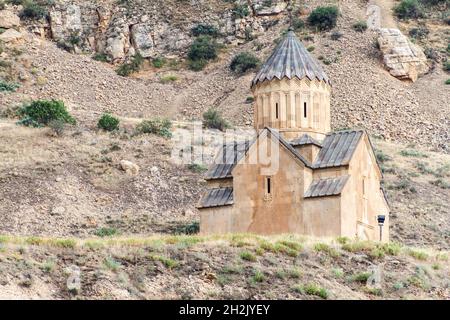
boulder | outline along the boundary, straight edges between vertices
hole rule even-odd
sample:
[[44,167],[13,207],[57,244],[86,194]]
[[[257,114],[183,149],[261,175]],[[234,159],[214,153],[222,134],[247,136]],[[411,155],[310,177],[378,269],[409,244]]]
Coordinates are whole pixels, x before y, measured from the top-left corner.
[[129,48],[128,44],[129,40],[129,35],[128,28],[125,24],[124,26],[115,27],[107,39],[106,44],[105,53],[109,55],[113,60],[113,61],[125,58],[127,52]]
[[287,2],[283,0],[274,0],[270,1],[262,0],[254,0],[252,5],[255,12],[257,16],[277,15],[283,12],[287,7]]
[[0,40],[6,43],[11,42],[13,42],[19,40],[23,37],[22,33],[19,32],[13,29],[9,29],[4,32],[5,33],[0,34]]
[[152,27],[144,23],[139,23],[141,24],[136,24],[131,27],[131,37],[133,45],[137,52],[138,52],[143,56],[141,57],[147,58],[151,57],[154,53],[154,44],[152,36]]
[[68,291],[72,293],[72,294],[76,294],[80,293],[81,289],[81,271],[79,267],[75,265],[70,266],[66,268],[66,273],[68,276],[67,282],[66,283]]
[[20,26],[20,18],[14,13],[8,10],[1,10],[0,13],[0,28],[8,29]]
[[125,160],[121,160],[120,163],[121,168],[128,174],[133,175],[137,175],[139,172],[139,166],[135,164],[130,161]]
[[366,282],[366,287],[370,289],[381,289],[382,287],[382,270],[381,266],[375,266],[370,270],[369,271],[371,274],[368,278]]
[[81,18],[81,10],[79,6],[75,5],[69,5],[63,10],[56,10],[50,11],[49,15],[50,19],[50,28],[53,40],[64,40],[71,35],[79,35],[83,30]]
[[416,81],[418,77],[428,72],[429,68],[426,57],[422,50],[417,46],[413,44],[397,29],[381,28],[379,32],[378,43],[383,55],[384,64],[392,76],[396,77],[402,80],[407,80]]

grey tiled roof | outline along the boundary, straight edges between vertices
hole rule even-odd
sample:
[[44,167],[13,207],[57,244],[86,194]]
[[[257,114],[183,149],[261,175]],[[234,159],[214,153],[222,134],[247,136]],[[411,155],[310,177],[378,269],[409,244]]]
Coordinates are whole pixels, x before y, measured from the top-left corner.
[[[213,163],[205,174],[205,179],[208,180],[232,178],[231,172],[236,164],[245,154],[250,147],[257,139],[253,139],[251,142],[224,144],[218,153]],[[305,164],[306,167],[311,168],[311,163],[296,151],[291,144],[280,135],[279,132],[271,128],[266,127],[257,135],[259,136],[265,129],[269,132],[283,145],[298,159]]]
[[318,154],[313,166],[314,169],[320,168],[335,167],[337,166],[348,165],[360,139],[365,132],[361,130],[352,130],[350,131],[341,131],[328,134],[322,143],[322,148]]
[[295,147],[296,146],[304,145],[313,144],[320,147],[322,146],[320,143],[309,135],[307,134],[305,134],[300,137],[291,141],[290,142],[291,145]]
[[225,187],[223,188],[215,188],[207,190],[203,195],[197,207],[198,208],[206,208],[224,206],[233,204],[233,188],[229,187]]
[[317,79],[330,84],[330,80],[318,62],[311,56],[302,43],[298,40],[293,31],[289,31],[283,40],[278,45],[272,54],[256,75],[252,82],[252,86],[256,85],[257,83],[276,78],[280,80],[285,77],[289,79],[296,77],[299,79],[307,78],[310,80]]
[[242,157],[245,153],[251,144],[252,143],[233,143],[229,144],[224,144],[216,156],[213,163],[210,167],[206,173],[205,178],[206,180],[217,179],[231,178],[231,172],[235,165]]
[[347,175],[338,177],[314,180],[306,192],[304,196],[305,198],[309,198],[326,196],[339,195],[342,191],[345,185],[349,178],[349,175]]

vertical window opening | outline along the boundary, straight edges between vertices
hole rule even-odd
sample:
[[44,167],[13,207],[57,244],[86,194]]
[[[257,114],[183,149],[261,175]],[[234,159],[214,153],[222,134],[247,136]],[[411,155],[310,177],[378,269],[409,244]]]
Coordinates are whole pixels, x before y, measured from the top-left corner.
[[276,119],[280,118],[279,117],[279,110],[278,103],[276,103],[275,116]]
[[307,116],[307,104],[308,103],[304,102],[304,118],[308,117]]
[[268,177],[266,179],[266,188],[267,194],[271,194],[271,179],[272,178]]

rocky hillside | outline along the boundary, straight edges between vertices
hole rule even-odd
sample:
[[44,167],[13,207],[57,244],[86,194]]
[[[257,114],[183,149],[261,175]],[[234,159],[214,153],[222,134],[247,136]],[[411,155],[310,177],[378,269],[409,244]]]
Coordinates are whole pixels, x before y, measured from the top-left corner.
[[[173,121],[172,131],[192,126],[190,120],[199,119],[211,107],[216,107],[235,128],[251,128],[252,110],[250,84],[254,70],[240,75],[230,71],[230,61],[238,53],[251,52],[261,60],[266,59],[287,27],[289,19],[287,1],[159,0],[35,1],[39,6],[31,11],[20,1],[0,1],[0,235],[0,297],[59,298],[309,298],[325,295],[329,298],[448,298],[448,260],[434,250],[450,250],[450,119],[448,75],[442,68],[447,58],[448,26],[443,16],[448,8],[440,6],[428,10],[422,18],[400,22],[391,15],[392,1],[327,1],[339,5],[340,15],[333,31],[318,31],[307,26],[298,27],[296,32],[310,52],[320,61],[333,82],[332,128],[363,127],[372,136],[384,174],[384,184],[391,207],[391,237],[400,249],[376,248],[374,244],[358,244],[356,250],[330,239],[331,248],[306,239],[237,237],[209,238],[173,236],[150,236],[156,234],[178,234],[194,229],[199,218],[195,205],[204,187],[203,166],[177,165],[170,160],[174,140],[151,134],[135,135],[136,125],[146,118],[167,117]],[[398,80],[387,68],[384,47],[378,45],[380,33],[377,29],[355,30],[354,23],[369,19],[369,28],[375,24],[373,4],[383,12],[380,27],[398,28],[409,41],[403,48],[417,46],[429,60],[421,61],[429,70],[414,82]],[[63,100],[78,124],[68,127],[58,136],[53,129],[18,126],[17,107],[36,98]],[[220,54],[201,71],[190,70],[187,52],[196,38],[191,29],[201,25],[214,26]],[[110,133],[96,129],[97,121],[103,112],[110,112],[120,118],[120,130]],[[306,21],[309,13],[323,1],[294,1],[293,18]],[[138,52],[144,59],[139,69],[128,76],[117,75],[118,68],[131,62]],[[374,287],[366,281],[373,268],[381,264],[386,272],[383,284]],[[82,288],[70,291],[66,283],[69,276],[81,272]],[[424,36],[416,37],[418,26],[428,29]],[[133,171],[124,170],[123,160],[132,162]]]
[[[80,121],[86,121],[104,111],[130,117],[148,117],[159,115],[180,119],[201,118],[202,113],[212,106],[220,109],[233,124],[250,126],[252,122],[252,106],[245,101],[251,94],[249,87],[252,74],[238,76],[229,71],[229,62],[237,52],[251,51],[264,61],[273,49],[275,41],[287,27],[288,18],[285,1],[271,1],[271,7],[258,6],[265,1],[248,1],[252,4],[249,8],[246,1],[143,1],[131,0],[127,1],[57,1],[48,8],[48,19],[34,20],[24,19],[18,29],[23,33],[23,39],[6,45],[1,57],[9,67],[6,75],[22,85],[14,94],[0,92],[3,108],[34,98],[55,98],[64,100],[80,117]],[[446,60],[445,20],[425,20],[420,23],[440,25],[430,29],[428,39],[422,39],[423,49],[431,48],[437,61],[430,60],[431,71],[413,84],[401,81],[389,75],[383,65],[381,53],[376,47],[377,31],[360,32],[353,29],[355,22],[366,19],[367,1],[339,2],[340,15],[337,26],[332,31],[320,32],[307,28],[298,29],[298,35],[322,63],[333,82],[332,118],[334,128],[351,127],[362,127],[389,140],[420,143],[427,148],[448,151],[449,131],[449,108],[450,92],[444,83],[448,76],[442,69],[442,59]],[[218,59],[199,72],[187,71],[185,59],[187,50],[195,38],[190,29],[203,24],[214,26],[220,35],[216,40],[224,45]],[[116,65],[128,60],[136,51],[148,59],[141,71],[126,79],[115,74]],[[294,1],[295,18],[306,20],[308,13],[320,2],[307,0],[301,4]],[[163,57],[167,62],[163,68],[155,68],[151,61]],[[21,6],[6,5],[9,11],[20,12]],[[401,22],[400,29],[407,35],[410,27]],[[242,5],[248,9],[247,16],[240,17]],[[92,61],[91,57],[114,63]],[[166,81],[168,75],[172,81]]]

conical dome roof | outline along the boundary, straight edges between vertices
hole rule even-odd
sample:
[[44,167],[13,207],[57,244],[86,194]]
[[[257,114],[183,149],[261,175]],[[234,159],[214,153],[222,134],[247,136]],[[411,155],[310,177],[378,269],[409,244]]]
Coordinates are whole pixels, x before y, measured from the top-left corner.
[[293,31],[288,31],[288,32],[284,39],[277,46],[272,54],[256,75],[252,82],[252,86],[256,85],[257,83],[276,78],[280,80],[285,77],[289,79],[296,77],[300,79],[307,78],[310,80],[316,79],[331,84],[328,77],[320,65],[310,54],[298,39]]

